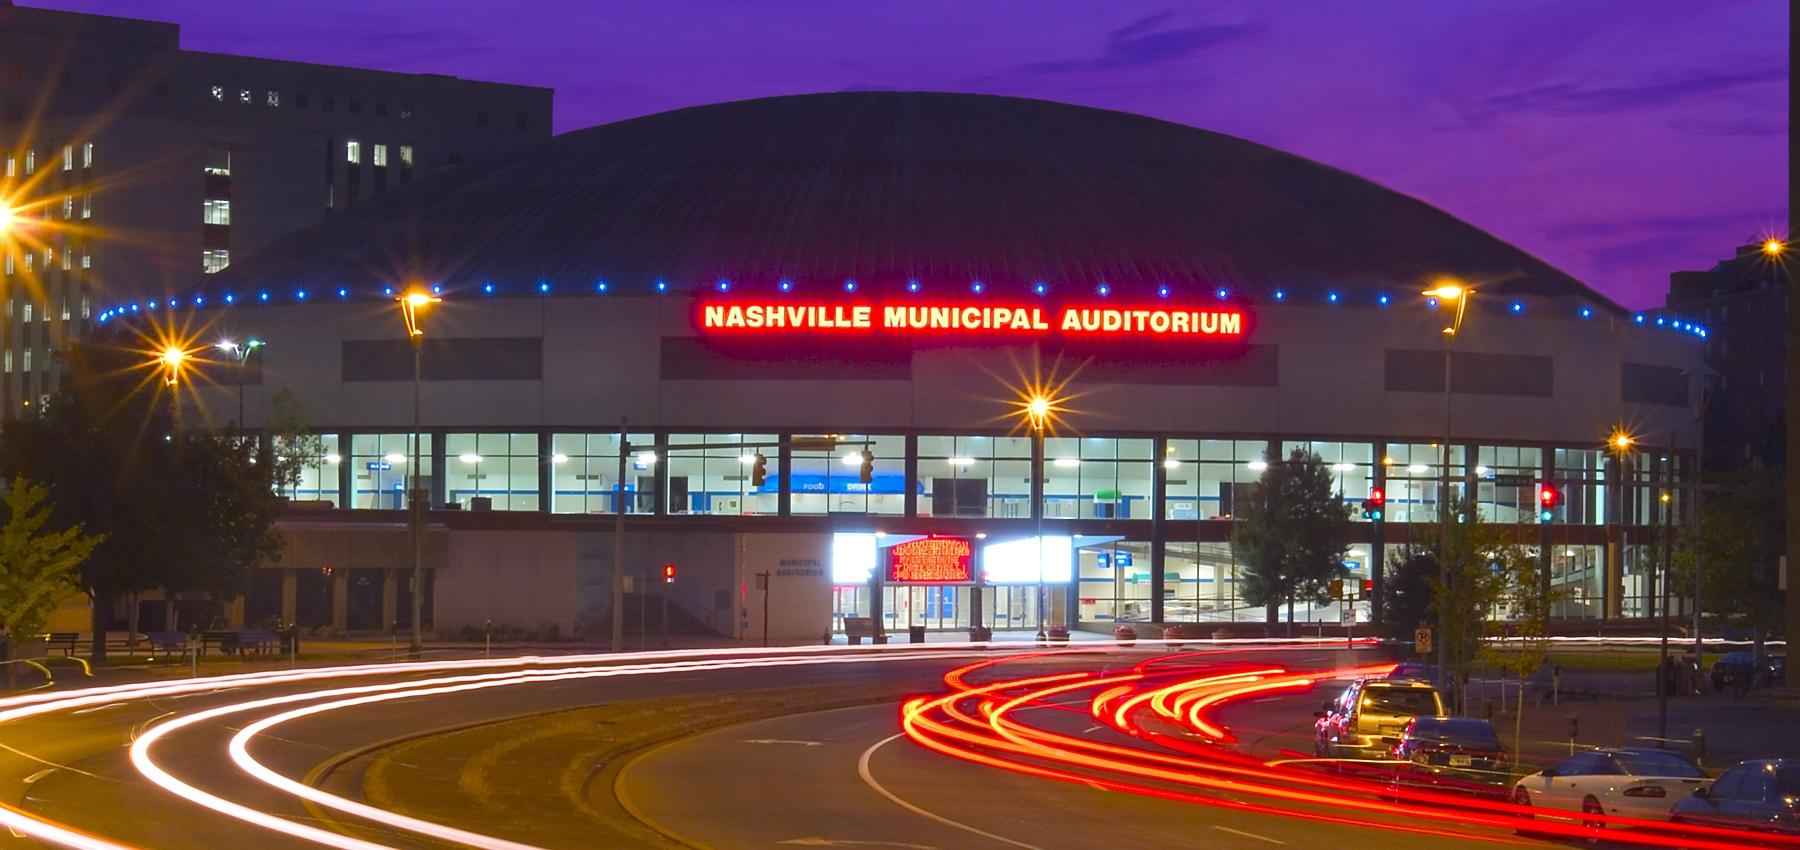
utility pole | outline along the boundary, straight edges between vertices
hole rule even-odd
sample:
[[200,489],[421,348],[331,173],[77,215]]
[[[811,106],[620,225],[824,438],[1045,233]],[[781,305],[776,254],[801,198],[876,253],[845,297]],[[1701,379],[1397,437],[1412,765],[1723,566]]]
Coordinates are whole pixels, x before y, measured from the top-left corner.
[[611,651],[617,653],[623,650],[623,623],[624,587],[623,544],[626,490],[625,485],[629,452],[626,418],[621,418],[619,437],[618,466],[614,504],[615,516],[613,539],[611,612],[612,618],[611,641]]
[[1671,552],[1673,544],[1672,534],[1673,498],[1673,466],[1675,458],[1675,435],[1671,430],[1665,471],[1667,479],[1661,498],[1662,504],[1662,561],[1660,623],[1660,652],[1658,670],[1658,730],[1657,735],[1659,746],[1666,740],[1667,733],[1669,677],[1669,641],[1670,619],[1669,613]]
[[760,581],[763,591],[762,618],[762,646],[768,647],[769,605],[769,598],[772,592],[772,576],[770,572],[764,571],[755,574]]

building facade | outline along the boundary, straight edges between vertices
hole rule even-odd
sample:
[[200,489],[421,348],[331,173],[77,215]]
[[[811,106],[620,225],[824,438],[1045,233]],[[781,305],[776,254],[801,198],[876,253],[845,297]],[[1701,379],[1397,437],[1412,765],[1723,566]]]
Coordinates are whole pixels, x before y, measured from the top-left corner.
[[1673,272],[1665,309],[1653,312],[1655,322],[1685,321],[1702,323],[1708,328],[1706,362],[1712,372],[1710,397],[1705,407],[1707,466],[1724,471],[1747,466],[1783,466],[1786,454],[1787,344],[1786,318],[1789,306],[1788,264],[1783,254],[1769,254],[1763,244],[1740,246],[1733,256],[1704,271]]
[[14,214],[4,240],[5,334],[0,340],[6,415],[28,414],[55,385],[55,354],[91,326],[96,304],[122,299],[163,299],[296,230],[436,172],[479,163],[539,144],[551,133],[552,92],[546,89],[181,50],[176,24],[24,8],[3,0],[0,11],[0,199]]
[[[261,576],[244,615],[354,631],[391,627],[407,618],[406,476],[417,462],[429,497],[427,619],[440,633],[491,622],[591,633],[613,616],[608,589],[615,569],[717,633],[815,640],[866,616],[894,630],[1142,621],[1255,622],[1264,615],[1239,594],[1231,538],[1234,503],[1268,466],[1303,448],[1327,462],[1356,519],[1346,568],[1378,585],[1396,548],[1431,535],[1442,499],[1472,496],[1487,519],[1528,532],[1544,552],[1567,619],[1647,617],[1655,594],[1648,558],[1668,488],[1691,465],[1703,330],[1635,316],[1544,264],[1434,209],[1351,176],[1248,142],[1134,116],[1035,101],[956,95],[865,93],[770,99],[684,110],[560,136],[477,181],[449,174],[298,233],[167,303],[108,302],[97,316],[123,337],[177,327],[200,356],[222,341],[265,340],[254,359],[198,364],[182,410],[196,422],[266,424],[278,393],[297,402],[320,441],[283,524],[290,550]],[[1420,293],[1450,275],[1474,288],[1453,352],[1444,349],[1448,307]],[[442,299],[423,307],[419,375],[395,299],[412,290]],[[1386,494],[1385,520],[1372,523],[1359,506],[1377,488]],[[1297,609],[1298,619],[1339,621],[1338,603]],[[1640,446],[1612,456],[1606,439],[1623,427]],[[1542,523],[1538,495],[1549,485],[1563,500]],[[420,393],[422,440],[411,442],[414,386]],[[1020,412],[1041,396],[1050,407],[1042,425]],[[623,512],[623,562],[613,564],[613,530]],[[1377,599],[1350,606],[1367,621]]]

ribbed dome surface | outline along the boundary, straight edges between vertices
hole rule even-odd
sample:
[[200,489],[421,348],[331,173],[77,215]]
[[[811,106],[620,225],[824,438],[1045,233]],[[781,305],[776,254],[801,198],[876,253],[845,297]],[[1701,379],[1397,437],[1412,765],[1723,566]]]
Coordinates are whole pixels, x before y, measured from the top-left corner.
[[1043,282],[1055,290],[1089,292],[1102,281],[1123,295],[1158,287],[1225,289],[1255,298],[1285,289],[1290,301],[1340,291],[1345,298],[1410,297],[1417,287],[1446,274],[1479,283],[1490,293],[1530,298],[1565,298],[1616,311],[1610,301],[1527,253],[1426,204],[1333,168],[1244,140],[1137,115],[1035,100],[965,94],[860,92],[767,98],[677,110],[565,134],[514,160],[471,164],[364,203],[295,234],[207,281],[206,289],[362,287],[402,280],[432,280],[458,289],[488,281],[514,293],[548,280],[556,291],[588,290],[602,279],[616,292],[644,291],[661,279],[673,290],[709,286],[722,278],[749,289],[788,279],[800,290],[840,286],[846,278],[879,289],[917,279],[934,288],[983,281],[994,293]]

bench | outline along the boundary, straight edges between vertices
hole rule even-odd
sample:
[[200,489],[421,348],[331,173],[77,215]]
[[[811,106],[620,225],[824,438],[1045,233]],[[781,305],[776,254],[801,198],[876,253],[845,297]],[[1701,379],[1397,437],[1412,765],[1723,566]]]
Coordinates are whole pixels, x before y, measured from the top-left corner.
[[876,635],[875,620],[871,617],[844,617],[844,629],[847,640],[852,645],[861,645],[863,637],[869,637],[872,642]]
[[275,652],[277,645],[277,639],[274,633],[268,630],[241,630],[236,633],[236,651],[240,654],[252,654],[265,655]]
[[159,654],[171,656],[180,656],[186,653],[188,646],[188,634],[178,631],[159,631],[145,634],[145,641],[149,648],[149,654],[153,658]]
[[230,630],[204,630],[199,633],[200,642],[199,651],[201,655],[205,655],[208,651],[216,648],[222,654],[228,655],[236,653],[238,646],[238,632]]
[[45,636],[47,650],[60,650],[65,657],[75,655],[80,635],[74,632],[55,632]]

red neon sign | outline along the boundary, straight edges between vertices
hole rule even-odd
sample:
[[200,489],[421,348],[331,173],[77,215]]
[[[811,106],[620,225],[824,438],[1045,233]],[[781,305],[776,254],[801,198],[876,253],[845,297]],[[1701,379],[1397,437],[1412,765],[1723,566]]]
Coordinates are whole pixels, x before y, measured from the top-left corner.
[[703,333],[809,332],[860,335],[879,333],[978,333],[1140,336],[1179,338],[1240,338],[1248,326],[1244,312],[1233,308],[1194,309],[1162,306],[1061,306],[990,304],[847,303],[821,304],[728,301],[698,304],[695,323]]
[[971,564],[972,542],[966,538],[930,536],[888,547],[887,582],[970,582],[973,576]]

